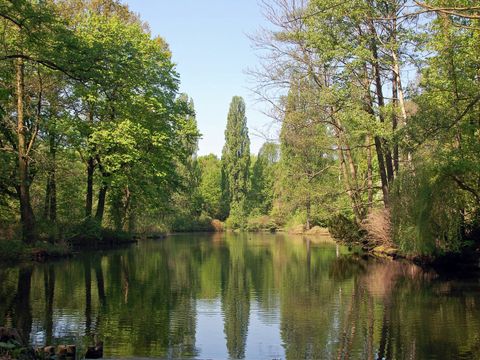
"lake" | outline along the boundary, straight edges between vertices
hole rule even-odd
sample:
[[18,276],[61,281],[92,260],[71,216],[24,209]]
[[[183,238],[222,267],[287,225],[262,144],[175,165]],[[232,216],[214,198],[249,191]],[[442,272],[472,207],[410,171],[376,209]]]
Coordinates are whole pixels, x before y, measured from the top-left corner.
[[84,253],[71,259],[24,267],[0,268],[0,325],[18,327],[36,347],[47,344],[76,344],[81,349],[92,343],[95,334],[104,342],[104,356],[111,358],[130,358],[134,357],[224,359],[228,358],[269,359],[480,359],[480,282],[478,278],[455,279],[442,278],[432,271],[423,271],[415,265],[389,261],[367,260],[326,238],[262,234],[188,234],[172,236],[162,240],[141,242],[128,248]]

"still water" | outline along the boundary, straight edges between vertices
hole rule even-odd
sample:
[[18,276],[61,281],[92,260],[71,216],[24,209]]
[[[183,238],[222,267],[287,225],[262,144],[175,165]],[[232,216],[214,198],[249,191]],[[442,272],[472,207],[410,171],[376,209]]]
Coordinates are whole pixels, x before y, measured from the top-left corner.
[[272,235],[238,235],[230,234],[196,235],[189,234],[156,241],[143,242],[125,249],[93,252],[63,261],[19,268],[0,268],[0,325],[14,326],[22,330],[34,345],[75,343],[81,349],[90,344],[95,333],[104,341],[104,356],[112,358],[143,357],[217,359],[235,358],[262,359],[480,359],[480,282],[478,278],[463,280],[444,279],[432,272],[424,272],[414,265],[389,262],[367,261],[326,239]]

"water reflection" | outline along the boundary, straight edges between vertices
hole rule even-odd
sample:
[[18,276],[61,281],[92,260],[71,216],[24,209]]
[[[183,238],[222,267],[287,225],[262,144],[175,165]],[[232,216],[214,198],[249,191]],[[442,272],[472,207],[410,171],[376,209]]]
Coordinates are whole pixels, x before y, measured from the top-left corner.
[[75,343],[80,347],[86,347],[96,334],[105,341],[105,357],[219,358],[300,359],[407,359],[480,358],[480,284],[478,280],[444,281],[433,273],[427,273],[410,264],[368,261],[330,242],[306,238],[277,235],[215,235],[177,236],[158,242],[147,242],[131,248],[108,252],[95,252],[71,260],[29,267],[0,269],[0,325],[15,326],[35,344]]

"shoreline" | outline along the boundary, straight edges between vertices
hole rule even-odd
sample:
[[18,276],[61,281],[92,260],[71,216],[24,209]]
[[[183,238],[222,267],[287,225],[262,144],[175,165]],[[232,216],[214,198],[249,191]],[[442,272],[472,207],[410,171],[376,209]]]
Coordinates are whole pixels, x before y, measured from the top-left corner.
[[[10,258],[0,258],[0,264],[11,266],[33,263],[42,263],[71,258],[81,253],[96,250],[114,250],[130,246],[146,240],[160,240],[172,236],[191,234],[214,234],[220,231],[209,231],[178,232],[124,235],[117,237],[110,235],[100,239],[79,236],[58,244],[53,245],[45,241],[35,246],[23,248],[21,252],[15,254]],[[480,273],[480,247],[469,247],[458,253],[447,253],[435,256],[402,254],[397,248],[390,246],[377,246],[373,248],[367,248],[360,246],[365,255],[377,259],[387,259],[393,261],[406,261],[421,267],[426,270],[432,269],[442,274],[459,275],[476,275]],[[284,234],[294,236],[323,237],[328,236],[336,243],[352,247],[332,237],[327,229],[321,228],[302,232],[295,232],[280,230],[275,232],[265,231],[246,231],[246,233]],[[20,243],[17,241],[4,241],[5,243]],[[227,229],[221,232],[229,232]]]

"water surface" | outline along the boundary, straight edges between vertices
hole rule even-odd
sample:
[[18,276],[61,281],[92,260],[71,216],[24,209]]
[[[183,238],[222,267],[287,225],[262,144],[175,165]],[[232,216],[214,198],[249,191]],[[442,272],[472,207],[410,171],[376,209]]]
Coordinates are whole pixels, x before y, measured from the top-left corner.
[[0,324],[19,328],[35,345],[76,343],[81,349],[91,343],[95,334],[104,341],[105,356],[115,358],[143,357],[217,359],[235,358],[266,359],[480,359],[480,280],[475,278],[467,280],[445,280],[431,272],[425,272],[413,265],[394,262],[367,261],[326,239],[277,235],[238,235],[230,234],[196,235],[191,234],[144,242],[126,249],[90,252],[69,260],[26,267],[0,268]]

